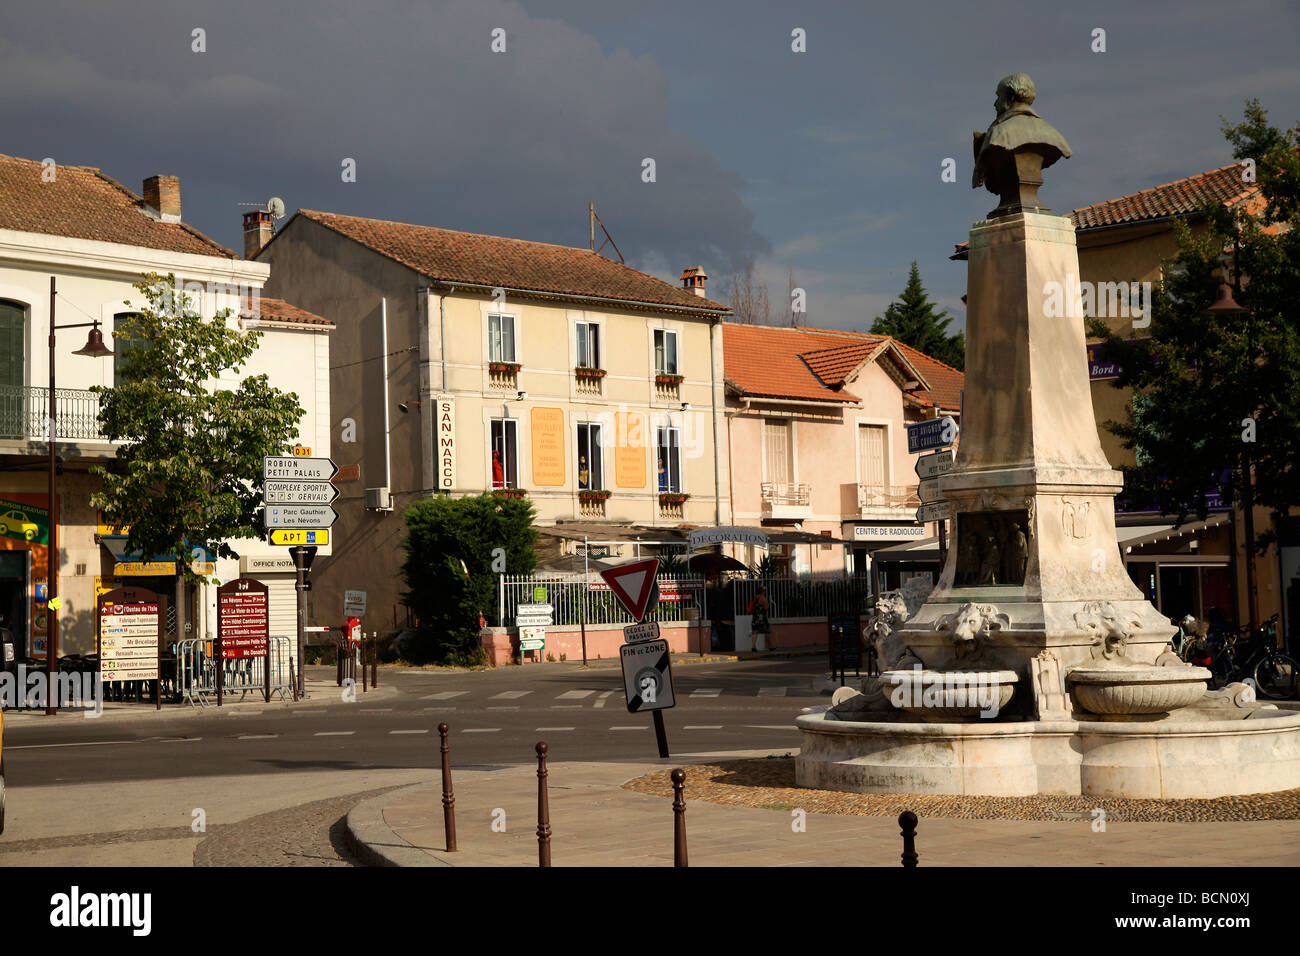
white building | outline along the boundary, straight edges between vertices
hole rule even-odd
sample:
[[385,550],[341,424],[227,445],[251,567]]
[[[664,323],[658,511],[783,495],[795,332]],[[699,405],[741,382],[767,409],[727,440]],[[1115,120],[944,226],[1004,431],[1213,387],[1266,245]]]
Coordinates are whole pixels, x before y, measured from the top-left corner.
[[[176,274],[205,318],[258,297],[270,271],[266,264],[243,260],[182,222],[177,177],[154,176],[144,181],[143,199],[91,167],[61,166],[0,155],[0,617],[13,633],[18,658],[43,655],[46,626],[43,590],[48,554],[47,443],[51,277],[56,281],[55,326],[99,321],[109,348],[116,319],[142,300],[133,285],[145,273]],[[61,472],[56,481],[60,502],[59,654],[95,652],[94,604],[96,589],[131,583],[158,591],[174,622],[175,565],[121,561],[125,541],[101,525],[88,499],[99,483],[88,468],[114,458],[116,449],[99,432],[95,386],[113,386],[115,358],[76,356],[90,329],[80,327],[56,334],[56,439]],[[319,456],[329,455],[329,322],[279,300],[260,299],[259,329],[264,335],[243,374],[267,373],[274,388],[294,392],[305,411],[296,439]],[[188,595],[185,630],[192,637],[215,630],[216,583],[247,574],[271,585],[272,633],[292,634],[295,624],[294,578],[286,549],[245,538],[231,544],[242,558],[217,561],[207,584]],[[243,329],[246,319],[228,320]]]

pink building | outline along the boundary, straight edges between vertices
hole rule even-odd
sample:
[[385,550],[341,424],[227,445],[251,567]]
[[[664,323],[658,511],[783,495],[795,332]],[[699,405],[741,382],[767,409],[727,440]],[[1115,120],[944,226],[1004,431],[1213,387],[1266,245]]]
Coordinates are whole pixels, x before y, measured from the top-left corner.
[[[784,328],[723,323],[727,439],[731,465],[728,490],[734,524],[778,531],[797,530],[826,536],[826,545],[772,545],[769,553],[778,564],[795,572],[847,571],[866,574],[871,551],[935,536],[936,527],[915,522],[917,479],[907,445],[906,424],[948,414],[959,419],[963,373],[887,336],[796,327]],[[762,559],[761,549],[747,548],[736,554],[750,566]]]

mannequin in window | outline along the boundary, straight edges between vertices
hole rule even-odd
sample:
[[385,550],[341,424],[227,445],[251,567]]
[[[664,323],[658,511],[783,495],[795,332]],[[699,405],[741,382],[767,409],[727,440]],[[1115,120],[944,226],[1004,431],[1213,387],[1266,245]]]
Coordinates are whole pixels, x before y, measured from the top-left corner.
[[580,454],[579,462],[578,475],[579,487],[582,489],[590,489],[589,478],[590,476],[586,456]]
[[499,450],[493,450],[492,473],[493,489],[505,488],[503,467]]

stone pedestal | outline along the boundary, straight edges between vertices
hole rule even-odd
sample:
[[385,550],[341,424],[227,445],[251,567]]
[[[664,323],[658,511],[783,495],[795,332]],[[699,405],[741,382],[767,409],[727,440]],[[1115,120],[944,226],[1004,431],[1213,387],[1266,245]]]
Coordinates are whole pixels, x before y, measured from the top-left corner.
[[[1113,497],[1122,489],[1122,474],[1111,468],[1102,451],[1091,401],[1074,228],[1069,218],[1025,212],[977,223],[970,233],[966,377],[962,428],[953,470],[940,479],[940,494],[954,504],[949,551],[937,588],[898,634],[930,668],[1009,668],[1020,672],[1022,692],[1010,708],[1026,716],[1061,716],[1068,693],[1062,682],[1071,667],[1084,663],[1153,663],[1175,630],[1128,578],[1115,537]],[[1044,307],[1052,299],[1065,302],[1064,317]],[[1045,650],[1052,667],[1031,666]]]

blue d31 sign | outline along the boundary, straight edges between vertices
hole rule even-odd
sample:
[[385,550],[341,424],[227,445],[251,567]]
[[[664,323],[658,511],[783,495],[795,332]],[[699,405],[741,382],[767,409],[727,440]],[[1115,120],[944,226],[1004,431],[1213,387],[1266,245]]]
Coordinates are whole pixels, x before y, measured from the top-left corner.
[[950,417],[946,417],[907,425],[908,447],[909,453],[913,454],[928,450],[949,447],[956,439],[959,429],[954,419]]

